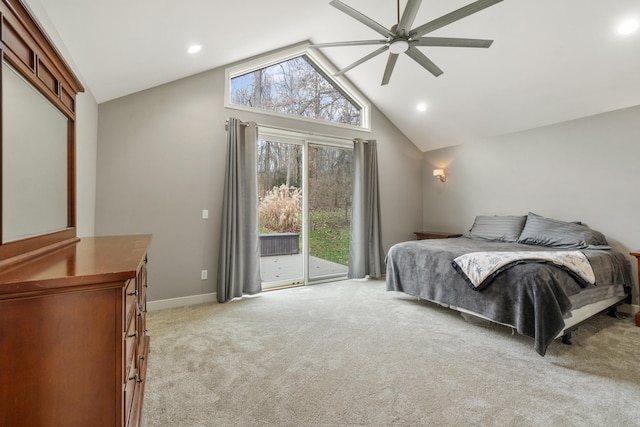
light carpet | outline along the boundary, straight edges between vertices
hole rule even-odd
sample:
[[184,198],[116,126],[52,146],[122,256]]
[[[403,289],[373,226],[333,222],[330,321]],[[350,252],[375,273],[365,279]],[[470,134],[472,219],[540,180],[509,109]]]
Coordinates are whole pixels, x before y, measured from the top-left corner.
[[576,330],[571,347],[555,340],[543,358],[533,350],[533,339],[512,334],[510,328],[486,323],[467,322],[459,313],[402,294],[385,291],[384,280],[338,282],[269,292],[223,304],[214,303],[148,313],[148,326],[151,342],[143,416],[143,426],[455,426],[640,426],[640,328],[635,327],[631,318],[616,319],[600,314]]

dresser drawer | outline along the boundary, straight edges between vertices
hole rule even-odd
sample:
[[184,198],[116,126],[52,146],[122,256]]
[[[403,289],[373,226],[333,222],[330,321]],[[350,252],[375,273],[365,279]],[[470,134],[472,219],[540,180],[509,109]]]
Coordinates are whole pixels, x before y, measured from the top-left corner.
[[128,281],[124,291],[125,307],[125,320],[124,324],[125,328],[129,325],[136,314],[138,291],[137,293],[136,281],[132,279]]
[[137,305],[138,308],[137,315],[138,345],[138,355],[144,355],[144,343],[146,335],[146,300],[147,278],[147,259],[145,258],[138,271],[136,277],[138,294]]
[[147,259],[145,258],[138,271],[136,276],[138,295],[138,304],[140,311],[145,312],[147,311],[146,304],[146,291],[148,286],[147,279]]
[[[126,332],[124,336],[125,364],[125,369],[124,371],[127,376],[131,368],[135,363],[137,359],[136,353],[138,345],[138,332],[136,327],[136,323],[134,319],[132,319]],[[126,376],[125,379],[126,382]]]
[[138,351],[138,343],[139,339],[137,327],[136,316],[134,315],[130,322],[124,338],[125,354],[125,372],[123,392],[124,406],[124,411],[125,426],[128,425],[128,421],[138,386],[139,376]]
[[128,374],[127,381],[124,386],[123,399],[124,397],[124,412],[125,426],[129,424],[128,420],[129,420],[133,404],[138,388],[138,375],[137,371],[134,367]]

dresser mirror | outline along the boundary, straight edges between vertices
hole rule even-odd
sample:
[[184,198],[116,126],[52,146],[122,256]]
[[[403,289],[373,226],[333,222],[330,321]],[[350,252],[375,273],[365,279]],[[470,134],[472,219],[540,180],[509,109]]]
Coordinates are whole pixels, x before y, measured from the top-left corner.
[[67,199],[68,177],[68,118],[63,114],[12,67],[3,60],[2,70],[2,243],[14,241],[60,230],[68,227],[68,203]]
[[0,5],[0,53],[2,64],[0,71],[0,169],[0,272],[17,264],[78,241],[76,234],[75,172],[75,143],[76,95],[84,90],[81,83],[55,47],[23,0],[1,0]]

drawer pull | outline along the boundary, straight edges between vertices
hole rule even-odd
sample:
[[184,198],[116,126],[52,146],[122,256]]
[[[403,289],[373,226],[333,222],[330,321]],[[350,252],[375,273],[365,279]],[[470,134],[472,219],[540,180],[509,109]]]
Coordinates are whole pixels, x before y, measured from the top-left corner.
[[137,288],[134,292],[128,293],[127,292],[127,296],[137,296],[138,294]]
[[135,381],[139,382],[137,374],[136,374],[133,376],[128,378],[129,381],[133,380],[137,380]]
[[127,336],[129,338],[133,338],[137,336],[137,331],[132,334]]

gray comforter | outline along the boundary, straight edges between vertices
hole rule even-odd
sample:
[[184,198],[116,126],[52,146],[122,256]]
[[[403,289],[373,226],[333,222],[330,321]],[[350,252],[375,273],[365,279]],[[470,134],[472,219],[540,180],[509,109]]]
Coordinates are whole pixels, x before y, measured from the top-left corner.
[[496,322],[512,325],[520,334],[534,338],[536,351],[543,357],[548,346],[564,327],[564,316],[573,308],[569,297],[594,286],[627,285],[632,283],[630,265],[624,254],[611,250],[582,250],[589,260],[595,273],[595,285],[580,284],[566,271],[551,264],[534,262],[517,264],[497,274],[490,286],[481,291],[471,289],[462,276],[452,267],[452,260],[458,256],[471,252],[486,251],[529,251],[550,250],[545,247],[512,243],[490,242],[461,237],[452,239],[409,241],[392,246],[386,258],[386,286],[388,291],[396,291],[468,310],[482,315]]

